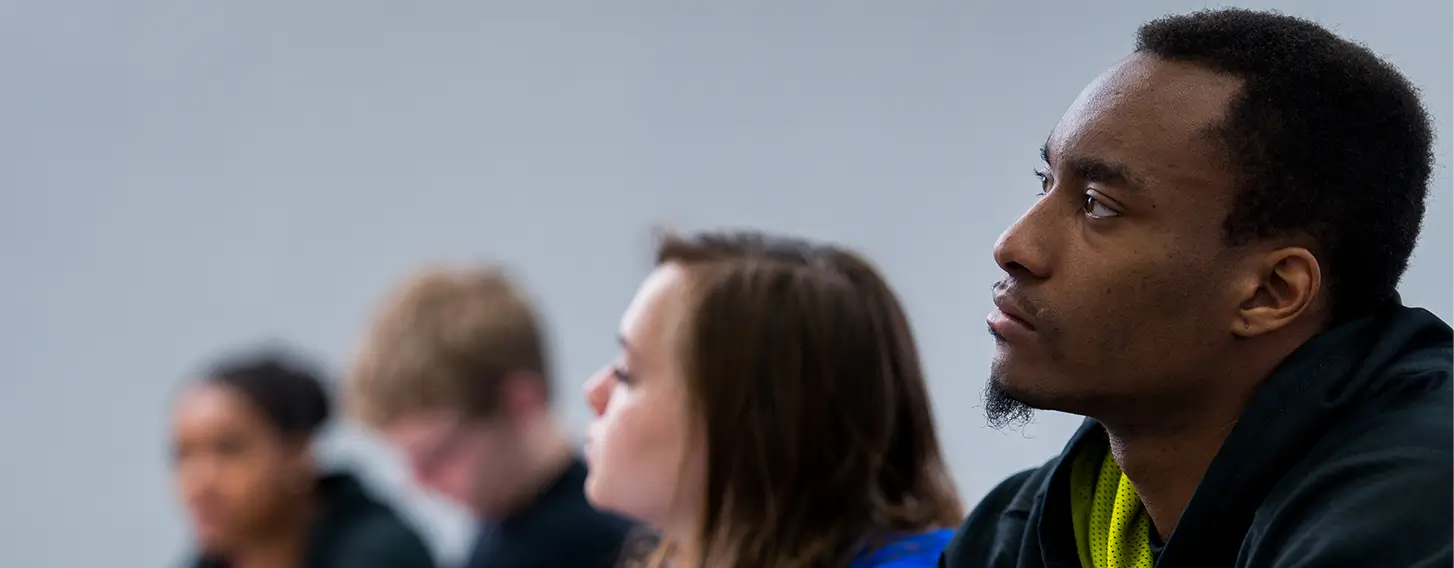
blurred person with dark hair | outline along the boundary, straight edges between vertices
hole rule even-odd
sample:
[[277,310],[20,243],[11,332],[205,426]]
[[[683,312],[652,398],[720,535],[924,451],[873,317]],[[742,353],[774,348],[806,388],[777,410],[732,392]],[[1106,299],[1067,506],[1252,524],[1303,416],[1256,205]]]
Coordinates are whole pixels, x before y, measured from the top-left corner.
[[180,393],[174,404],[172,432],[176,486],[190,517],[199,546],[196,568],[432,568],[435,562],[419,536],[387,507],[369,496],[353,476],[341,473],[321,474],[315,468],[311,446],[317,432],[329,417],[329,400],[317,372],[293,359],[273,354],[255,354],[218,363]]
[[1225,8],[1167,17],[1141,26],[1134,52],[1088,85],[1052,131],[1042,151],[1038,202],[1000,237],[993,254],[1006,277],[996,285],[989,325],[996,347],[985,404],[990,420],[1001,425],[1023,422],[1037,408],[1089,417],[1058,458],[1003,482],[975,508],[944,556],[951,568],[1082,568],[1215,567],[1449,566],[1454,535],[1454,439],[1451,435],[1451,329],[1426,310],[1403,306],[1396,289],[1420,232],[1432,167],[1432,125],[1415,89],[1399,71],[1367,49],[1309,21],[1275,13]]
[[656,265],[625,312],[619,328],[620,356],[587,383],[587,400],[598,416],[590,431],[588,494],[592,504],[642,520],[661,533],[661,543],[641,563],[679,568],[907,568],[933,566],[962,516],[962,505],[941,454],[929,394],[909,320],[895,294],[874,267],[857,254],[835,246],[748,232],[667,237],[658,251]]
[[615,566],[632,523],[593,509],[582,494],[587,472],[562,422],[552,410],[553,391],[545,335],[535,310],[520,288],[499,267],[429,268],[399,284],[376,313],[346,382],[347,402],[352,415],[380,432],[405,456],[418,483],[467,507],[482,521],[481,533],[467,563],[470,568],[605,568]]

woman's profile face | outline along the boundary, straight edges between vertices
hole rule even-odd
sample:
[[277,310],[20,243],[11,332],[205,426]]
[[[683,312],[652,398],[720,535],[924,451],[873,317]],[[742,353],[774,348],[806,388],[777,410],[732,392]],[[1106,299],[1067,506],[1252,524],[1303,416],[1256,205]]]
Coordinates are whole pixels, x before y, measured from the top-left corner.
[[256,408],[239,393],[221,384],[202,382],[183,392],[175,403],[172,424],[172,443],[175,488],[203,549],[214,552],[226,549],[268,527],[289,500],[300,496],[312,479],[305,465],[306,448],[301,444],[285,442]]
[[687,388],[678,354],[679,337],[687,304],[686,273],[680,266],[669,264],[658,268],[647,278],[623,316],[620,326],[621,353],[617,360],[596,374],[586,385],[586,397],[596,417],[590,427],[587,454],[590,466],[586,487],[587,497],[596,507],[632,517],[659,528],[673,524],[693,522],[694,502],[702,491],[704,471],[704,444],[689,442],[701,439],[698,420],[690,415]]

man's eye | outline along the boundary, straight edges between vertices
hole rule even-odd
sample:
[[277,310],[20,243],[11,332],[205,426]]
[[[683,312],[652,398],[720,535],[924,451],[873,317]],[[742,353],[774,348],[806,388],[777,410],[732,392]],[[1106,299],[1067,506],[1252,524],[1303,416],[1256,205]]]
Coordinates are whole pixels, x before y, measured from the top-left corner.
[[1100,200],[1092,193],[1087,193],[1085,197],[1085,201],[1083,205],[1083,211],[1089,217],[1098,219],[1115,217],[1121,214],[1108,206]]
[[1053,184],[1053,182],[1047,170],[1041,169],[1036,169],[1033,174],[1039,179],[1040,185],[1040,189],[1037,195],[1042,197],[1048,194]]

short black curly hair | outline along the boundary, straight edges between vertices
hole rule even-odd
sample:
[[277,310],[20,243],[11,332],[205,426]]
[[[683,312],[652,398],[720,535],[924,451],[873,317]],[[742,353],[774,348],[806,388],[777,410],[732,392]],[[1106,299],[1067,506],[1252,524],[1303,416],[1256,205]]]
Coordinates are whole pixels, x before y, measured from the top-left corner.
[[1421,227],[1433,164],[1431,119],[1414,87],[1399,71],[1367,49],[1310,21],[1278,13],[1237,9],[1217,9],[1165,17],[1145,23],[1137,33],[1136,51],[1166,60],[1189,63],[1243,78],[1243,89],[1230,104],[1226,121],[1216,131],[1239,170],[1241,188],[1224,226],[1229,242],[1235,245],[1277,235],[1307,233],[1318,243],[1333,322],[1360,315],[1393,294],[1407,266]]
[[311,438],[331,415],[330,398],[325,388],[322,373],[302,358],[276,347],[269,347],[248,352],[235,354],[212,364],[202,376],[204,381],[230,388],[240,394],[257,409],[279,434],[289,438]]

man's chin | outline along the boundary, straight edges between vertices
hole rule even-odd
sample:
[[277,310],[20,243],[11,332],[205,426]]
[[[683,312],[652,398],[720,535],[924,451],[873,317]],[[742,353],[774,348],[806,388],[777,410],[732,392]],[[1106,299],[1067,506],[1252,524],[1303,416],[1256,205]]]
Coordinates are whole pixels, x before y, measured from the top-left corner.
[[1007,380],[1001,375],[994,375],[987,381],[983,397],[983,405],[988,425],[992,428],[1000,430],[1019,428],[1033,422],[1035,411],[1042,408],[1034,402],[1034,397],[1026,395],[1023,390],[1015,388],[1013,382]]

